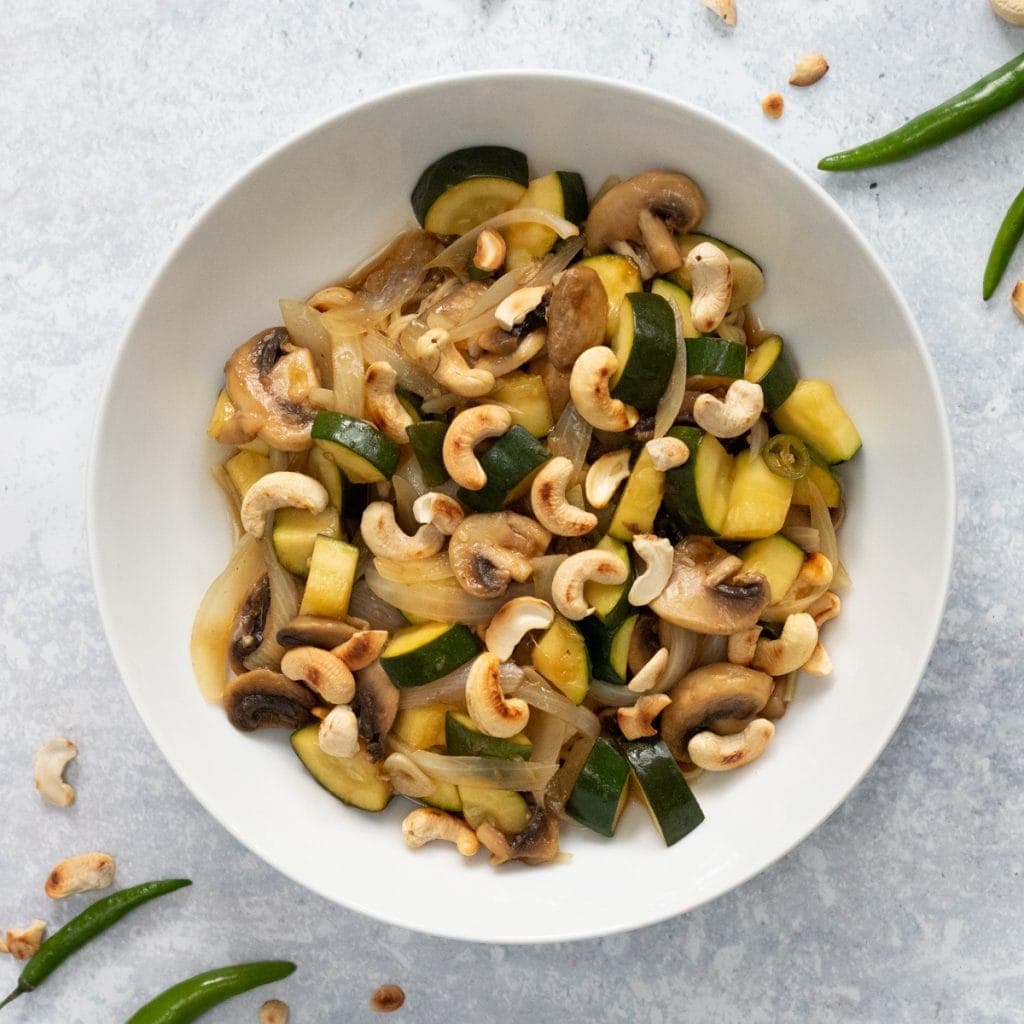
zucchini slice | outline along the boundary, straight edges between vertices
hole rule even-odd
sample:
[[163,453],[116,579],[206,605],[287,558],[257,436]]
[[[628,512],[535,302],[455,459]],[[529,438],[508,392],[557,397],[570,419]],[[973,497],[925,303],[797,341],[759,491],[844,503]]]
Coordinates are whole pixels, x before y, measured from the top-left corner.
[[808,507],[810,500],[808,484],[814,484],[829,508],[841,507],[843,495],[841,483],[824,458],[812,445],[807,445],[811,461],[806,475],[795,482],[792,504]]
[[720,534],[726,521],[733,470],[733,458],[715,437],[695,427],[676,427],[669,431],[670,436],[683,440],[690,450],[690,457],[684,465],[670,470],[665,474],[664,506],[683,529],[691,533],[714,535]]
[[426,420],[406,427],[410,445],[420,465],[427,486],[436,487],[446,483],[449,478],[443,459],[443,447],[444,437],[447,431],[447,423],[435,420]]
[[698,243],[709,242],[715,245],[728,256],[732,272],[733,292],[729,310],[734,311],[756,300],[764,291],[764,278],[762,269],[756,260],[746,252],[714,236],[696,233],[678,235],[677,243],[684,263],[673,275],[680,285],[688,289],[692,287],[689,272],[686,268],[685,263],[688,254]]
[[632,469],[608,529],[608,535],[629,544],[635,535],[651,532],[665,492],[665,473],[655,468],[647,449],[643,447]]
[[400,447],[368,422],[333,411],[319,411],[315,417],[312,428],[312,438],[315,444],[330,456],[349,481],[356,483],[374,483],[390,478],[399,464]]
[[529,180],[527,158],[522,152],[503,146],[486,145],[463,148],[444,155],[427,167],[421,174],[410,197],[415,216],[426,230],[443,235],[462,234],[488,219],[515,206],[525,191]]
[[592,617],[583,620],[584,629],[593,668],[594,677],[615,685],[626,685],[630,676],[628,664],[629,651],[632,638],[639,616],[635,614],[613,626],[609,626]]
[[687,359],[687,385],[690,390],[710,390],[717,387],[728,386],[731,382],[744,376],[747,354],[746,345],[715,337],[700,336],[686,339]]
[[445,718],[449,708],[443,704],[432,704],[421,707],[407,708],[399,711],[393,724],[392,731],[396,737],[416,749],[429,749],[433,747],[443,748],[445,744]]
[[532,751],[532,744],[528,737],[521,733],[506,739],[489,736],[479,730],[468,715],[448,710],[445,720],[446,751],[453,756],[470,756],[528,760]]
[[579,265],[590,267],[597,273],[605,290],[608,303],[608,318],[605,338],[610,341],[614,338],[618,329],[620,311],[625,295],[643,291],[643,281],[639,270],[633,261],[624,256],[613,254],[603,254],[583,259]]
[[480,644],[475,635],[464,625],[433,622],[402,628],[395,633],[381,654],[380,663],[393,683],[400,688],[409,688],[423,685],[452,672],[476,656],[480,650]]
[[566,813],[580,824],[604,836],[613,837],[628,799],[629,789],[629,767],[625,759],[604,738],[598,738],[591,751],[565,806]]
[[247,450],[240,450],[228,459],[225,465],[225,469],[231,481],[238,493],[243,498],[248,490],[257,480],[270,471],[270,456]]
[[797,383],[797,375],[790,361],[782,339],[777,335],[772,335],[747,354],[744,376],[747,380],[760,384],[764,397],[765,407],[770,411],[782,405],[791,394]]
[[439,781],[431,792],[426,796],[419,799],[419,803],[454,813],[461,813],[463,808],[459,788],[452,783],[445,781]]
[[[516,207],[542,209],[577,224],[586,220],[589,207],[583,178],[576,172],[557,171],[531,181],[517,203]],[[515,224],[503,231],[507,246],[505,265],[506,270],[511,270],[544,256],[554,247],[558,237],[555,231],[541,224]]]
[[704,821],[704,814],[666,744],[661,739],[641,739],[623,742],[622,750],[636,780],[639,792],[652,820],[667,846],[672,846]]
[[523,427],[532,435],[537,438],[545,437],[553,428],[553,418],[549,394],[542,376],[517,372],[502,377],[499,385],[491,392],[488,401],[503,405],[507,408],[512,418],[512,423]]
[[516,835],[525,829],[531,817],[531,811],[522,795],[516,791],[489,789],[471,786],[458,786],[458,793],[461,800],[463,814],[468,824],[475,829],[486,822],[491,824],[507,835]]
[[667,300],[652,293],[637,292],[625,295],[620,311],[618,327],[611,346],[618,359],[618,367],[610,382],[610,391],[613,396],[643,411],[653,411],[666,388],[674,366],[676,352],[675,335],[675,318]]
[[591,672],[590,661],[584,638],[574,624],[560,615],[556,614],[551,626],[547,629],[532,652],[532,666],[554,686],[577,705],[581,703],[588,692]]
[[744,571],[758,573],[764,576],[769,585],[771,605],[780,602],[795,581],[806,558],[805,552],[781,533],[751,542],[739,554],[744,566]]
[[323,512],[317,513],[298,508],[283,508],[275,511],[272,532],[272,541],[278,560],[286,570],[301,577],[306,577],[316,539],[319,535],[343,539],[339,514],[337,508],[328,507]]
[[656,278],[651,285],[651,292],[675,304],[679,311],[683,326],[683,337],[688,338],[698,337],[699,333],[693,325],[691,312],[692,298],[691,293],[676,283],[664,278]]
[[359,554],[358,549],[342,540],[318,534],[315,538],[309,564],[308,576],[299,611],[303,615],[317,615],[341,619],[347,615],[352,588],[354,584]]
[[341,512],[345,510],[344,497],[344,483],[340,470],[326,452],[317,446],[313,446],[309,451],[308,462],[309,471],[326,489],[329,499],[329,505]]
[[732,486],[729,492],[728,510],[721,534],[732,539],[755,539],[768,537],[783,529],[791,502],[795,482],[772,473],[760,455],[753,459],[749,450],[743,450],[735,456]]
[[810,444],[830,463],[844,462],[852,458],[861,447],[862,441],[855,425],[838,400],[831,384],[823,380],[803,379],[798,381],[790,396],[771,414],[780,431],[795,435]]
[[390,786],[375,764],[368,759],[363,741],[357,754],[350,758],[339,758],[324,753],[319,746],[319,723],[313,723],[296,730],[291,736],[291,745],[303,765],[321,786],[344,803],[363,810],[374,812],[382,811],[389,804],[392,794]]
[[628,570],[627,579],[621,584],[606,584],[591,582],[585,583],[584,596],[587,604],[595,609],[594,618],[608,627],[616,626],[633,610],[628,600],[628,592],[634,580],[634,574],[629,549],[621,540],[611,536],[605,536],[594,546],[597,550],[609,552],[621,561]]
[[495,512],[524,494],[529,487],[533,474],[552,456],[546,446],[542,444],[524,427],[514,424],[478,459],[487,477],[487,482],[481,490],[473,491],[460,487],[455,497],[476,512]]

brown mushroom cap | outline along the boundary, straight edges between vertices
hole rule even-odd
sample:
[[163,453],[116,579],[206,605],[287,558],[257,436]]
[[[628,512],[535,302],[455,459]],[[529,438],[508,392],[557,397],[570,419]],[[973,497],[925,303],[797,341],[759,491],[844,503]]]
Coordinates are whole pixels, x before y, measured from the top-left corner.
[[476,830],[479,840],[492,853],[491,864],[498,865],[513,860],[521,860],[530,865],[538,865],[555,859],[559,852],[559,828],[557,816],[541,804],[535,808],[527,825],[521,832],[509,837],[487,821]]
[[317,696],[299,682],[293,681],[282,674],[266,669],[257,669],[238,676],[226,685],[223,696],[223,705],[230,723],[242,732],[249,732],[265,728],[285,728],[294,729],[313,720],[311,712],[318,702]]
[[357,632],[356,628],[347,622],[332,618],[308,614],[297,616],[277,632],[277,640],[280,645],[287,648],[309,646],[330,650],[346,642]]
[[662,713],[660,723],[661,736],[676,759],[688,760],[687,745],[692,735],[704,729],[711,728],[719,721],[744,720],[757,714],[767,703],[772,693],[774,681],[770,675],[748,668],[720,661],[694,670],[681,679],[669,692],[672,702]]
[[236,618],[230,639],[229,652],[229,660],[232,670],[239,674],[245,672],[244,660],[259,648],[263,641],[271,595],[269,575],[263,573],[250,588]]
[[550,533],[530,518],[508,511],[467,516],[453,533],[449,547],[449,560],[457,581],[468,593],[485,598],[503,596],[512,578],[520,582],[529,578],[533,570],[530,559],[542,555],[551,539]]
[[353,705],[357,716],[359,734],[366,742],[366,753],[371,762],[381,762],[386,755],[384,740],[392,728],[399,709],[400,693],[377,660],[355,674],[356,693]]
[[604,252],[615,241],[644,242],[640,227],[640,211],[647,210],[663,221],[673,231],[684,233],[692,231],[702,220],[706,210],[705,199],[699,186],[685,174],[668,171],[652,171],[635,175],[609,189],[590,210],[586,225],[586,243],[588,252],[594,254]]
[[759,574],[748,574],[710,586],[708,582],[721,562],[731,556],[708,537],[690,536],[675,547],[672,574],[664,590],[650,605],[651,610],[667,621],[704,634],[728,635],[754,626],[770,600],[770,590],[764,577]]
[[608,315],[608,301],[605,289],[598,274],[588,266],[578,265],[569,268],[562,273],[553,287],[547,311],[547,355],[553,365],[562,370],[570,369],[579,355],[587,349],[604,342]]

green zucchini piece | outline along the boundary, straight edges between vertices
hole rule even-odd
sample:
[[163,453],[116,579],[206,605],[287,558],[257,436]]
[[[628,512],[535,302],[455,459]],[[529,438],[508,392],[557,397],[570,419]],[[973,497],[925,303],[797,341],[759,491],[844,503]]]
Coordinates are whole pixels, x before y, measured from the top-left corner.
[[424,415],[422,409],[422,398],[413,392],[400,386],[395,386],[395,392],[396,398],[401,406],[409,415],[415,424],[424,421]]
[[371,812],[380,812],[389,804],[392,794],[390,786],[376,765],[368,759],[363,741],[357,754],[350,758],[339,758],[324,753],[319,746],[319,723],[312,723],[291,733],[291,745],[303,765],[321,786],[344,803]]
[[410,445],[420,465],[427,486],[436,487],[446,483],[449,478],[443,459],[443,442],[448,426],[445,422],[434,420],[411,424],[406,430]]
[[781,534],[776,535],[753,541],[739,552],[745,572],[758,573],[764,576],[769,585],[771,605],[780,602],[795,581],[806,558],[805,552],[797,545]]
[[614,338],[618,329],[621,307],[626,294],[643,292],[643,282],[640,272],[635,263],[627,257],[615,254],[602,254],[583,259],[579,265],[590,267],[597,273],[605,290],[608,303],[608,318],[606,330],[606,337],[609,341]]
[[807,445],[811,461],[806,476],[796,481],[792,501],[794,505],[806,506],[810,505],[810,494],[808,484],[814,484],[828,508],[837,508],[841,506],[843,498],[841,483],[824,458],[813,446]]
[[346,617],[357,568],[359,553],[358,549],[342,540],[318,534],[315,538],[309,562],[307,580],[299,610],[300,614],[317,615],[340,619]]
[[458,787],[452,783],[445,781],[440,781],[428,795],[419,799],[419,803],[454,813],[461,813],[463,809],[462,801]]
[[604,738],[598,738],[593,747],[565,806],[566,813],[582,825],[604,836],[613,837],[628,799],[629,791],[629,767],[625,759]]
[[723,529],[727,513],[733,472],[733,458],[715,437],[695,427],[673,427],[668,434],[684,441],[690,450],[690,457],[684,465],[670,470],[665,474],[664,507],[686,532],[715,536]]
[[[586,220],[589,207],[583,178],[576,172],[557,171],[530,181],[525,192],[515,206],[521,208],[535,208],[544,210],[577,224]],[[510,225],[503,233],[507,244],[505,270],[511,270],[544,256],[554,247],[558,238],[556,232],[541,224],[523,224]]]
[[640,795],[655,825],[667,846],[672,846],[704,821],[704,814],[666,744],[661,739],[641,739],[622,742],[622,750],[637,782]]
[[783,529],[792,498],[795,481],[773,474],[760,455],[752,459],[750,450],[744,450],[735,455],[732,484],[729,493],[728,510],[720,533],[726,538],[748,540],[768,537]]
[[475,829],[486,822],[491,824],[507,835],[516,835],[525,829],[531,817],[531,811],[522,795],[516,791],[489,789],[471,786],[458,786],[458,792],[461,800],[463,815],[470,826]]
[[368,422],[333,411],[319,411],[315,417],[312,428],[312,438],[315,444],[330,456],[349,481],[356,483],[371,483],[391,478],[398,464],[400,453],[399,446]]
[[744,375],[745,379],[760,384],[764,397],[764,407],[770,411],[782,405],[790,395],[795,387],[798,379],[782,340],[778,335],[771,335],[747,354]]
[[449,754],[455,756],[470,756],[528,760],[532,751],[532,744],[528,737],[521,733],[507,739],[489,736],[478,730],[470,717],[459,712],[448,711],[445,720],[446,749]]
[[541,675],[577,705],[581,703],[588,692],[591,673],[589,656],[583,636],[574,624],[560,615],[556,614],[551,626],[547,629],[532,652],[532,665]]
[[316,538],[320,535],[343,539],[339,514],[337,508],[329,507],[317,514],[302,508],[282,508],[275,511],[272,532],[272,541],[278,561],[289,572],[302,577],[306,577]]
[[410,197],[414,213],[426,230],[445,235],[460,234],[473,228],[483,221],[515,206],[524,192],[529,180],[527,158],[522,152],[504,146],[484,145],[463,148],[446,154],[435,161],[422,172]]
[[630,675],[628,666],[629,648],[639,616],[635,614],[613,626],[603,624],[593,616],[583,620],[583,626],[588,645],[594,677],[615,685],[626,685]]
[[635,535],[652,531],[654,522],[661,505],[665,489],[665,473],[655,468],[646,447],[641,450],[623,490],[612,520],[608,528],[608,534],[616,539],[629,543]]
[[716,237],[704,234],[692,233],[678,236],[677,243],[684,264],[672,274],[680,285],[688,289],[692,287],[690,275],[684,263],[689,253],[700,242],[710,242],[719,248],[728,256],[732,273],[732,282],[733,292],[728,311],[734,311],[756,300],[764,291],[764,278],[762,269],[756,260],[746,252]]
[[687,385],[692,390],[710,390],[717,387],[727,386],[733,381],[743,377],[746,363],[747,350],[745,345],[715,337],[700,336],[686,339],[687,359]]
[[476,512],[496,512],[525,493],[536,470],[552,457],[549,450],[524,427],[513,424],[505,434],[501,435],[479,459],[480,464],[487,476],[487,482],[482,490],[472,491],[460,486],[455,497]]
[[693,325],[691,312],[692,300],[691,293],[676,283],[664,278],[656,278],[651,285],[651,292],[675,304],[679,311],[682,321],[684,338],[693,338],[698,337],[699,333]]
[[595,545],[595,549],[611,553],[625,565],[628,571],[626,580],[621,584],[604,584],[593,582],[585,583],[584,596],[588,606],[594,607],[596,619],[608,627],[616,626],[633,610],[628,600],[628,592],[635,578],[630,557],[630,550],[622,541],[608,534]]
[[482,647],[476,637],[465,625],[444,623],[426,623],[402,628],[394,634],[380,656],[381,665],[393,683],[400,688],[409,688],[424,685],[452,672],[476,656]]
[[399,711],[391,730],[396,737],[416,749],[429,749],[433,747],[443,748],[445,744],[445,718],[449,708],[442,704],[432,704],[421,707],[406,708]]
[[798,381],[789,397],[771,415],[780,431],[796,435],[812,446],[830,463],[844,462],[852,458],[861,447],[862,441],[855,425],[838,400],[831,384],[823,380],[803,379]]
[[657,294],[638,292],[625,295],[623,300],[617,330],[611,344],[618,360],[618,367],[610,382],[611,395],[643,411],[653,411],[667,386],[675,361],[675,319],[667,300]]
[[488,397],[488,401],[503,405],[507,408],[512,418],[512,423],[523,427],[537,438],[545,437],[553,428],[553,418],[549,394],[543,378],[538,375],[517,372],[502,377],[498,385]]
[[344,482],[339,468],[321,448],[314,446],[309,450],[308,463],[309,472],[326,488],[329,499],[329,505],[342,512],[346,511],[344,500]]

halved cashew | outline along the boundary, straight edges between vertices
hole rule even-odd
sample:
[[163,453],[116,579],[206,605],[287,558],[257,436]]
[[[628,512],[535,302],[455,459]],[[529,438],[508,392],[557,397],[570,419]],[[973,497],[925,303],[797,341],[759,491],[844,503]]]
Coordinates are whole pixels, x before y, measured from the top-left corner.
[[623,431],[631,428],[637,423],[639,416],[638,410],[611,396],[609,390],[611,378],[618,368],[618,360],[613,351],[605,346],[597,346],[586,350],[575,360],[570,376],[570,395],[580,415],[595,428],[611,431]]
[[515,648],[529,631],[549,628],[553,621],[554,613],[550,603],[536,597],[523,596],[515,598],[505,603],[494,616],[486,629],[485,642],[487,649],[502,661],[510,659]]
[[687,749],[688,757],[695,765],[708,771],[727,771],[744,766],[755,760],[763,753],[776,731],[772,722],[763,718],[756,718],[739,733],[729,736],[721,736],[709,731],[699,732],[690,739]]
[[451,536],[465,517],[465,512],[460,502],[456,499],[440,492],[428,492],[415,499],[412,508],[413,518],[417,523],[434,525],[443,535]]
[[305,646],[290,649],[283,655],[280,666],[282,674],[291,680],[304,682],[327,702],[336,705],[349,704],[355,693],[355,681],[351,670],[341,659],[330,652],[314,647]]
[[360,671],[376,661],[388,640],[388,630],[361,629],[348,639],[331,650],[331,655],[337,658],[352,672]]
[[358,721],[351,707],[345,703],[333,708],[320,723],[318,735],[318,745],[325,754],[339,758],[352,758],[359,750]]
[[694,247],[688,254],[685,263],[691,276],[692,288],[691,318],[695,328],[703,334],[709,334],[717,328],[728,311],[732,296],[732,270],[728,256],[711,242],[703,242]]
[[366,369],[364,379],[364,398],[366,419],[392,440],[399,444],[408,444],[407,428],[413,423],[412,417],[399,400],[396,394],[397,373],[390,364],[381,361],[370,364]]
[[829,64],[823,55],[819,53],[811,53],[801,56],[796,62],[795,69],[789,79],[789,84],[800,87],[805,87],[813,84],[820,80],[829,71]]
[[633,677],[626,688],[635,693],[643,693],[652,689],[660,680],[668,661],[669,651],[662,646]]
[[510,294],[498,304],[494,311],[494,318],[503,329],[510,330],[516,325],[523,322],[528,314],[538,307],[542,303],[547,292],[547,286],[532,286],[518,289]]
[[1024,320],[1024,280],[1018,280],[1013,289],[1011,295],[1011,304],[1014,310],[1020,319]]
[[74,742],[62,737],[56,737],[48,740],[39,747],[34,757],[34,772],[35,788],[48,803],[58,807],[67,807],[74,803],[76,794],[74,788],[63,780],[63,772],[68,764],[77,756],[78,750]]
[[774,91],[767,94],[762,98],[761,104],[761,108],[766,117],[773,119],[780,119],[784,112],[785,102],[783,97],[778,91]]
[[27,925],[23,927],[14,927],[7,929],[1,944],[5,947],[5,951],[20,961],[30,959],[37,952],[41,945],[47,928],[46,923],[39,919],[34,919]]
[[329,501],[328,493],[321,483],[301,473],[290,471],[270,472],[259,479],[249,487],[241,503],[240,515],[243,528],[249,533],[258,538],[262,537],[265,531],[267,515],[280,508],[289,507],[303,508],[315,513],[323,512]]
[[492,272],[500,268],[505,261],[507,248],[505,240],[499,232],[489,228],[484,230],[478,235],[473,260],[473,264],[476,268],[485,272]]
[[420,560],[437,554],[444,547],[445,535],[431,524],[422,525],[412,536],[405,533],[396,522],[394,506],[388,501],[375,501],[366,506],[361,519],[360,530],[363,541],[374,555],[397,560]]
[[732,382],[723,401],[708,393],[699,394],[694,404],[693,415],[698,425],[714,436],[720,438],[731,438],[740,436],[750,430],[760,417],[764,406],[763,392],[759,384],[741,379]]
[[584,595],[584,589],[587,582],[611,584],[622,584],[628,576],[628,570],[621,560],[605,551],[592,549],[571,555],[557,568],[552,581],[552,596],[557,609],[567,618],[578,621],[593,613],[593,607],[589,606]]
[[630,603],[635,606],[644,606],[657,598],[665,588],[671,576],[674,558],[674,550],[670,540],[651,534],[637,534],[632,542],[635,551],[645,563],[645,569],[636,579],[630,589],[628,597]]
[[380,767],[396,793],[417,799],[428,796],[438,785],[408,756],[398,751],[389,755]]
[[446,470],[454,481],[469,490],[479,491],[487,484],[487,476],[474,453],[475,446],[486,438],[501,436],[510,428],[512,422],[510,412],[500,405],[488,404],[467,409],[455,416],[444,436],[442,454]]
[[785,675],[802,667],[812,655],[818,642],[818,629],[812,616],[805,612],[790,614],[786,619],[780,636],[776,639],[758,639],[751,666],[774,676]]
[[722,18],[725,24],[729,26],[735,26],[737,22],[737,15],[736,11],[735,0],[701,0],[705,7],[711,10]]
[[546,529],[557,536],[572,537],[582,536],[592,531],[598,524],[596,515],[574,505],[568,500],[566,492],[575,473],[575,467],[571,460],[559,455],[541,466],[531,485],[531,505],[536,519]]
[[727,654],[727,659],[730,663],[743,666],[749,666],[754,658],[757,643],[762,631],[762,626],[754,626],[730,635],[728,639]]
[[490,372],[469,367],[445,329],[437,328],[424,332],[414,343],[414,356],[423,368],[429,372],[445,389],[464,397],[480,397],[490,392],[495,384],[494,376]]
[[828,591],[808,606],[806,610],[814,619],[819,631],[825,623],[839,616],[841,609],[841,600],[838,594]]
[[654,720],[671,702],[671,698],[664,694],[653,694],[640,697],[633,707],[622,707],[617,710],[617,719],[619,728],[626,740],[633,740],[656,735],[657,731],[653,724]]
[[290,1014],[289,1005],[280,1000],[274,999],[265,1002],[261,1005],[259,1013],[259,1024],[288,1024]]
[[520,732],[526,725],[529,719],[529,707],[526,702],[518,698],[505,699],[500,682],[500,661],[494,653],[486,652],[479,655],[472,664],[466,684],[465,695],[467,710],[475,725],[486,735],[499,738],[508,738]]
[[510,351],[488,353],[480,356],[476,361],[475,366],[477,370],[484,370],[491,373],[496,378],[501,377],[517,369],[538,355],[545,347],[548,333],[543,329],[537,329],[524,335]]
[[602,509],[608,506],[621,483],[629,478],[631,453],[627,447],[601,455],[589,468],[585,480],[585,493],[587,502],[595,508]]
[[54,899],[61,899],[79,893],[107,888],[113,884],[116,871],[116,862],[109,854],[92,852],[73,856],[60,861],[52,870],[47,878],[45,885],[46,895]]
[[417,808],[404,818],[402,827],[403,837],[407,845],[412,848],[419,848],[434,840],[440,840],[453,843],[461,855],[468,857],[474,856],[479,850],[479,841],[473,829],[461,819],[443,811],[432,808]]
[[666,436],[647,441],[645,447],[654,468],[659,471],[664,472],[685,464],[690,456],[689,449],[685,442],[677,438]]
[[818,641],[811,655],[801,667],[803,671],[813,676],[822,677],[831,674],[833,667],[832,662],[824,646]]

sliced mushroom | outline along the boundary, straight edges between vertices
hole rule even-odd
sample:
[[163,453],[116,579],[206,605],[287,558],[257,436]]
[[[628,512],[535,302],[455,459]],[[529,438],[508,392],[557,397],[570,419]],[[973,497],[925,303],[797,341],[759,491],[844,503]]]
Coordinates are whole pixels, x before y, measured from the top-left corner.
[[555,859],[559,853],[559,829],[557,816],[542,805],[537,805],[524,829],[516,835],[508,836],[489,823],[485,823],[477,829],[477,836],[481,844],[485,846],[491,854],[491,865],[499,865],[515,859],[531,865],[546,863]]
[[531,559],[543,554],[551,540],[550,533],[530,518],[508,511],[467,516],[453,533],[449,547],[449,557],[454,575],[465,591],[479,597],[498,597],[505,593],[511,580],[522,582],[529,578],[533,571]]
[[608,298],[599,275],[590,267],[579,265],[569,268],[560,275],[552,290],[547,315],[548,334],[547,339],[547,354],[554,366],[562,370],[569,370],[579,355],[588,348],[598,345],[604,341],[608,314]]
[[313,720],[312,710],[318,703],[318,697],[301,683],[289,679],[282,674],[265,669],[257,669],[237,677],[228,683],[223,693],[223,703],[229,722],[242,732],[249,732],[264,728],[296,728]]
[[286,648],[309,646],[331,650],[349,640],[358,630],[347,622],[327,617],[312,615],[299,615],[277,632],[277,642]]
[[259,648],[263,641],[271,597],[269,575],[264,574],[251,586],[240,609],[232,631],[229,649],[229,660],[232,670],[237,673],[245,672],[245,660]]
[[769,603],[770,591],[765,578],[759,574],[737,575],[732,563],[741,564],[709,538],[692,536],[683,540],[675,548],[672,573],[665,588],[649,607],[663,619],[703,634],[728,635],[753,626]]
[[688,761],[687,745],[693,734],[704,730],[717,731],[716,724],[721,721],[750,719],[762,710],[771,696],[774,682],[771,676],[745,667],[719,661],[694,670],[683,677],[669,692],[672,702],[662,713],[660,727],[662,737],[676,759]]
[[355,674],[356,690],[353,707],[358,719],[359,734],[366,742],[366,751],[368,759],[373,762],[382,761],[386,755],[384,741],[393,726],[399,707],[400,693],[377,660]]

